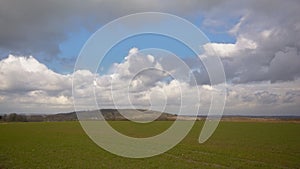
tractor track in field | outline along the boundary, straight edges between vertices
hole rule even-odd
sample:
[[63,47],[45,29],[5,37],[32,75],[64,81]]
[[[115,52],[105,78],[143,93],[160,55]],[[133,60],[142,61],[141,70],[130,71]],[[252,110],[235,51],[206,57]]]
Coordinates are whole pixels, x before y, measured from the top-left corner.
[[[251,163],[261,164],[269,166],[273,168],[288,169],[294,169],[286,166],[278,165],[274,165],[266,162],[254,160],[243,158],[228,156],[226,156],[227,158],[240,161]],[[215,153],[206,152],[202,151],[190,150],[186,150],[184,151],[194,152],[200,154],[208,155],[213,156],[219,156],[223,157],[223,155]]]
[[195,163],[203,165],[210,166],[218,168],[224,168],[229,169],[231,168],[220,164],[215,163],[211,163],[202,161],[199,161],[191,159],[185,158],[181,156],[173,155],[175,154],[165,153],[166,156],[182,160],[186,162],[193,163]]

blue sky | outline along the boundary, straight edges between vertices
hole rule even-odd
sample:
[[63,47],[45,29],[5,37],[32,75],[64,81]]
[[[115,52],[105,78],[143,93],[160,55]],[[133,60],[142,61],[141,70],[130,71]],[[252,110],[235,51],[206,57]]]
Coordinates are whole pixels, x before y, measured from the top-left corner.
[[[173,39],[173,38],[155,34],[142,34],[144,35],[134,36],[123,40],[117,44],[109,51],[105,57],[105,63],[103,63],[107,69],[110,64],[117,62],[117,63],[121,62],[128,53],[131,48],[135,47],[139,49],[154,48],[159,48],[171,51],[178,56],[183,58],[186,57],[194,57],[195,55],[189,48],[177,40]],[[59,44],[60,50],[58,57],[65,58],[74,62],[82,48],[86,42],[97,30],[93,31],[89,31],[82,26],[77,32],[67,32],[67,39]],[[228,33],[228,25],[223,25],[214,30],[201,25],[203,21],[203,17],[200,13],[196,18],[201,18],[188,20],[197,27],[206,35],[210,42],[219,43],[235,43],[236,40],[234,36]],[[74,70],[70,66],[66,67],[59,62],[45,62],[49,67],[61,73],[70,73]],[[238,18],[230,20],[230,25],[233,25],[239,21]],[[101,29],[101,26],[98,28]]]

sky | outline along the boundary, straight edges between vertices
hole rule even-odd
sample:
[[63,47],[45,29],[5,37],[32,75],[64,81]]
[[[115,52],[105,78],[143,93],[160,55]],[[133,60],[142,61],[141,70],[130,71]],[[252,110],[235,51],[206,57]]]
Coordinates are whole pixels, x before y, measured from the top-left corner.
[[[74,111],[74,95],[83,99],[86,104],[96,101],[99,106],[108,107],[119,105],[121,109],[130,105],[134,107],[161,109],[167,104],[166,110],[172,113],[177,113],[178,107],[183,100],[189,107],[198,106],[200,115],[205,115],[211,104],[212,94],[220,92],[221,84],[217,83],[212,84],[203,62],[215,57],[219,57],[222,63],[226,78],[226,102],[224,114],[229,115],[260,115],[275,116],[300,115],[300,0],[257,0],[199,1],[193,0],[185,2],[178,0],[155,1],[133,0],[124,1],[110,0],[68,0],[64,1],[54,0],[1,0],[0,6],[0,114],[11,113],[54,113]],[[152,34],[146,34],[129,37],[118,43],[107,52],[97,71],[83,70],[74,69],[77,58],[87,41],[96,31],[117,18],[140,12],[160,12],[172,14],[185,19],[195,25],[208,38],[205,43],[199,38],[199,46],[202,55],[197,55],[187,46],[175,38]],[[153,69],[141,71],[144,67],[152,67]],[[151,21],[145,18],[145,25]],[[221,69],[216,65],[211,65],[216,69]],[[110,39],[104,39],[99,45]],[[76,83],[71,83],[76,76]],[[95,91],[93,96],[87,94]],[[84,105],[81,109],[88,109]],[[126,28],[120,27],[120,31]],[[183,34],[189,34],[183,30]],[[140,25],[129,25],[135,27]],[[186,66],[177,66],[182,64]]]

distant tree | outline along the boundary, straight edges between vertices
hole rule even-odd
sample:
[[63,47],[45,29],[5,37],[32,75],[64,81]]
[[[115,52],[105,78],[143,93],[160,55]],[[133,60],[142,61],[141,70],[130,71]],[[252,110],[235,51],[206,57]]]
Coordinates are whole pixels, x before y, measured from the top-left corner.
[[26,116],[21,114],[17,114],[16,119],[16,121],[21,122],[26,122],[27,120]]
[[12,113],[8,115],[7,120],[7,121],[11,122],[16,121],[17,114],[16,113]]
[[4,114],[2,118],[3,121],[7,121],[7,114]]
[[5,120],[5,121],[12,122],[23,122],[27,121],[27,119],[25,115],[15,114],[17,113],[12,113],[8,115],[6,115]]

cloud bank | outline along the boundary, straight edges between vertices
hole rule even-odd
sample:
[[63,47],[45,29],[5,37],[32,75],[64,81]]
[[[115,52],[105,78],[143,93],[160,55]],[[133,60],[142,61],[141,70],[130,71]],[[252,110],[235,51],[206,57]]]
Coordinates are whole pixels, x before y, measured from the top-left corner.
[[[199,88],[200,94],[200,99],[199,104],[190,106],[200,106],[200,114],[205,115],[210,105],[211,96],[212,92],[218,92],[218,85],[211,86],[206,84],[200,85],[194,85],[189,83],[183,79],[170,79],[168,74],[155,70],[151,70],[143,72],[135,76],[136,62],[143,66],[147,65],[159,68],[163,68],[165,65],[160,63],[160,59],[154,56],[147,55],[136,53],[132,55],[131,51],[123,62],[113,64],[111,73],[103,75],[94,74],[86,70],[81,70],[77,71],[72,74],[65,75],[54,72],[38,61],[33,56],[28,57],[16,56],[11,55],[7,58],[0,61],[0,78],[2,82],[0,86],[1,113],[14,112],[47,113],[73,111],[72,88],[72,76],[76,76],[76,80],[80,82],[75,87],[76,95],[86,100],[87,105],[93,102],[96,96],[99,105],[110,107],[116,104],[124,108],[129,105],[125,98],[130,97],[133,106],[140,106],[144,108],[152,108],[149,106],[160,106],[162,102],[170,105],[168,111],[172,113],[176,113],[172,106],[174,104],[176,109],[180,104],[181,91],[192,97],[181,98],[186,100],[190,99],[194,99],[193,94],[197,93],[197,88]],[[300,80],[295,81],[272,83],[234,84],[228,85],[227,102],[225,109],[225,114],[268,115],[297,115],[300,101]],[[95,96],[86,95],[91,90],[95,90]],[[175,69],[169,69],[169,71],[179,71]],[[128,77],[134,77],[133,79],[128,79]],[[112,90],[109,89],[112,85]]]

